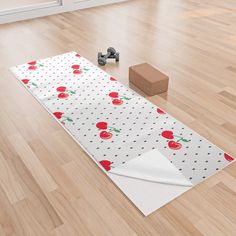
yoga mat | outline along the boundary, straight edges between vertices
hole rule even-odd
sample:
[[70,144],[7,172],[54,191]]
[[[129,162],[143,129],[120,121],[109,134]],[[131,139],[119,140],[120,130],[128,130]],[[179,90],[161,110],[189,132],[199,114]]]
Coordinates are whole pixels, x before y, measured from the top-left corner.
[[[143,213],[147,215],[220,170],[234,160],[231,156],[150,102],[122,84],[116,79],[97,67],[74,51],[57,56],[30,62],[10,68],[16,77],[62,126],[73,138]],[[145,188],[145,192],[139,190]]]

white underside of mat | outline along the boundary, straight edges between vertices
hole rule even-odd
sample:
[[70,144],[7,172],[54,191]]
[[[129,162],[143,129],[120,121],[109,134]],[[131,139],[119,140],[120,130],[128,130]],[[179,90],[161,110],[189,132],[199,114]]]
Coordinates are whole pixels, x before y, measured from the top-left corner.
[[158,150],[154,149],[154,150],[148,152],[144,154],[137,158],[133,159],[128,162],[113,169],[111,169],[110,173],[118,175],[126,176],[127,177],[150,181],[165,184],[172,185],[189,186],[187,187],[193,186],[192,183],[187,180],[184,176],[166,157],[161,154]]
[[146,216],[153,212],[154,210],[159,208],[163,206],[188,190],[192,187],[192,183],[188,181],[178,169],[166,158],[156,149],[146,153],[141,156],[111,170],[108,174],[110,177],[132,202],[140,209],[142,213]]
[[115,174],[108,173],[108,175],[111,179],[119,188],[131,201],[145,216],[147,216],[168,203],[181,195],[192,188],[192,187],[183,186],[177,185],[159,183],[135,178],[132,178]]

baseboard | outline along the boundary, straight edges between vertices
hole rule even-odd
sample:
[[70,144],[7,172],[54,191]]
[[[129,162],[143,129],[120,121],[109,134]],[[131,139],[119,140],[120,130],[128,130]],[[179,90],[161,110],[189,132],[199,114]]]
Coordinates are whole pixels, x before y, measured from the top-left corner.
[[65,5],[61,4],[51,5],[46,6],[40,5],[35,8],[30,9],[28,8],[24,8],[20,9],[15,12],[10,12],[2,13],[0,16],[0,24],[2,24],[14,22],[24,20],[51,15],[65,12],[78,10],[88,8],[104,5],[110,4],[127,1],[128,0],[83,0],[85,1],[80,1],[71,5]]

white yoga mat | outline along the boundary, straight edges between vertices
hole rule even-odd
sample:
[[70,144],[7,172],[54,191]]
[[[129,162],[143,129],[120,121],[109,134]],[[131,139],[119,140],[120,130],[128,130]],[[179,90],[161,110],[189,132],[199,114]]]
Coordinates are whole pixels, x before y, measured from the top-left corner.
[[72,52],[49,58],[30,62],[10,68],[16,77],[64,128],[73,138],[102,169],[137,207],[144,215],[148,215],[186,191],[228,165],[233,160],[231,156],[183,124],[130,89],[121,84],[117,80],[100,69],[75,52]]

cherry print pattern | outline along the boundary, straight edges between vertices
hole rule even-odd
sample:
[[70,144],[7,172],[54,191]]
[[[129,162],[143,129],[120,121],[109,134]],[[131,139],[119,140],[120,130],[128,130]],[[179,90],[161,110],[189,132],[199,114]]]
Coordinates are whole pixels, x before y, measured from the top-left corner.
[[103,160],[99,161],[99,162],[106,171],[110,171],[111,167],[111,163],[112,164],[109,160]]
[[166,114],[167,113],[160,108],[157,108],[157,113],[163,115],[164,115]]
[[174,139],[174,136],[172,131],[166,130],[168,131],[163,131],[162,134],[163,137],[167,139]]
[[[39,61],[44,65],[39,71],[39,65],[35,61],[10,68],[19,80],[25,79],[25,87],[32,86],[33,90],[30,91],[49,111],[62,113],[59,121],[69,118],[74,121],[65,120],[66,128],[97,162],[104,160],[111,161],[113,169],[114,168],[153,149],[157,149],[177,168],[182,172],[182,174],[194,184],[198,183],[220,170],[233,161],[233,158],[210,142],[199,135],[165,112],[161,112],[157,107],[120,83],[115,78],[93,65],[87,60],[73,52],[41,60]],[[116,99],[120,100],[119,95],[124,95],[131,99],[127,102],[127,106],[121,105],[115,105],[111,106],[113,99],[116,104]],[[73,74],[74,70],[80,70],[83,68],[88,68],[90,73]],[[100,128],[94,128],[99,121],[106,121],[107,126],[100,126]],[[107,96],[112,92],[117,92],[119,96],[115,98]],[[119,127],[122,132],[110,131],[111,127]],[[165,131],[172,131],[172,134],[167,132],[168,138],[165,138],[160,134]],[[178,136],[192,142],[178,141]],[[68,89],[76,92],[76,96],[68,93]],[[59,87],[66,87],[60,91],[55,91]],[[35,83],[38,87],[30,84],[31,82]],[[121,103],[125,104],[126,100],[121,100]],[[54,99],[59,97],[67,99]],[[80,65],[76,67],[72,68],[73,65]],[[112,137],[106,133],[112,133]],[[27,68],[33,66],[32,70]],[[105,138],[100,138],[100,135]]]
[[113,99],[112,102],[114,105],[122,105],[123,104],[123,100],[119,99]]
[[27,63],[30,65],[36,65],[37,62],[36,61],[32,61]]
[[65,93],[59,93],[58,96],[59,99],[65,99],[69,97],[69,94]]
[[82,71],[80,70],[75,70],[74,69],[73,74],[78,74],[76,75],[81,74],[82,74]]
[[110,80],[113,81],[117,81],[114,77],[110,77]]
[[112,92],[108,94],[110,95],[109,96],[113,98],[119,98],[119,93],[117,92]]
[[66,116],[65,116],[63,112],[54,112],[53,114],[59,121],[60,119],[60,121],[64,126],[66,121],[70,122],[74,122],[73,121],[70,117]]
[[72,65],[72,69],[76,69],[74,70],[80,69],[80,65]]
[[27,85],[28,88],[32,87],[31,86],[31,85],[37,88],[38,87],[36,83],[32,82],[28,79],[22,79],[21,81],[26,85]]
[[[109,127],[107,122],[105,122],[101,121],[103,122],[98,122],[96,125],[96,127],[100,130],[104,130],[102,131],[101,131],[99,135],[101,139],[109,139],[113,136],[112,132],[115,133],[113,132],[118,133],[120,133],[120,129],[115,128],[110,126]],[[108,130],[108,131],[105,130],[109,129]]]
[[100,134],[99,133],[101,139],[109,139],[114,135],[112,133],[105,131],[101,131]]
[[77,91],[69,90],[64,86],[57,87],[57,92],[59,92],[58,97],[60,99],[65,99],[69,97],[69,95],[73,95],[77,93],[75,92]]
[[56,89],[58,93],[59,92],[65,92],[66,91],[66,87],[65,86],[61,86]]
[[113,98],[112,99],[112,103],[115,105],[122,105],[124,100],[128,101],[128,100],[132,99],[124,96],[120,96],[118,92],[110,92],[109,95],[109,97]]
[[31,70],[36,70],[37,68],[37,66],[31,65],[33,66],[29,66],[28,69]]
[[85,68],[81,68],[80,65],[76,64],[72,65],[71,67],[73,70],[73,74],[78,75],[83,73],[83,71],[89,71],[89,69]]
[[234,158],[233,157],[226,153],[224,153],[224,158],[228,161],[230,162],[234,160]]
[[[182,144],[180,143],[181,141],[186,143],[191,141],[189,140],[188,140],[176,135],[174,135],[173,131],[166,130],[161,133],[162,137],[166,138],[167,139],[172,140],[168,142],[168,147],[173,150],[178,150],[182,148]],[[175,139],[173,138],[178,138],[178,140],[176,141],[170,139]]]
[[169,141],[168,144],[169,148],[174,150],[178,150],[182,148],[182,144],[177,141],[178,142],[176,142],[172,140],[173,141]]
[[96,125],[97,128],[100,129],[105,130],[109,127],[108,126],[107,122],[98,122]]
[[39,67],[43,67],[43,64],[39,63],[36,62],[38,61],[32,61],[28,62],[29,67],[28,65],[28,68],[30,70],[35,70]]

